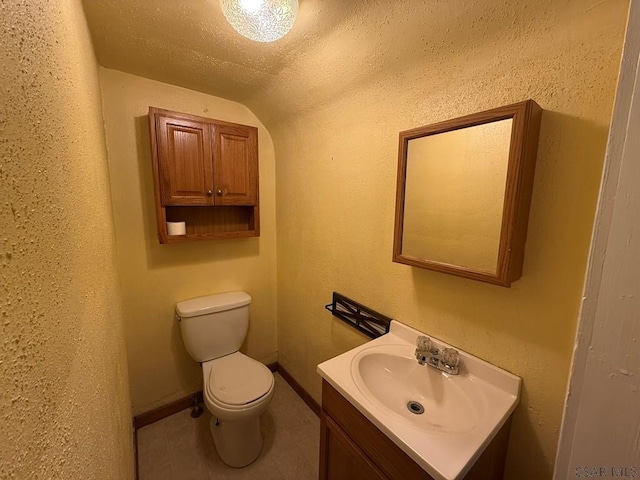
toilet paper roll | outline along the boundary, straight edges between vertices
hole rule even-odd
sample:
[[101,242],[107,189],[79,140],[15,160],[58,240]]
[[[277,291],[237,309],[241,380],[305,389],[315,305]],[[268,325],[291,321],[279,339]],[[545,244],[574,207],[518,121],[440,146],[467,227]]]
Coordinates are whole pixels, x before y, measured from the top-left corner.
[[169,236],[184,235],[186,234],[186,222],[166,222],[167,224],[167,232]]

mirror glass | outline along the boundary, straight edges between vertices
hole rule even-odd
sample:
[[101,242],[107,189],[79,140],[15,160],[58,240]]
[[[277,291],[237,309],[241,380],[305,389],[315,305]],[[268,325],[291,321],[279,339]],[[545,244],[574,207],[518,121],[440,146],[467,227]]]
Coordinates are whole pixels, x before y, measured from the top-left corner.
[[462,265],[475,271],[496,274],[501,234],[513,120],[510,118],[407,140],[406,175],[402,245],[402,255],[450,265]]

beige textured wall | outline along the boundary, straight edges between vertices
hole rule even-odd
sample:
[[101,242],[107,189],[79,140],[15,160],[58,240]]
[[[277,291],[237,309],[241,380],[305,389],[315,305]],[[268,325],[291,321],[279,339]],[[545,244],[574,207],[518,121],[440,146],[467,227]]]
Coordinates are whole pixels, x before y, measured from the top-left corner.
[[504,120],[415,139],[408,141],[402,249],[404,255],[496,273],[497,264],[512,125],[512,119]]
[[[190,358],[183,345],[179,325],[174,319],[175,302],[198,296],[234,290],[247,291],[252,297],[248,338],[242,350],[252,357],[266,363],[275,361],[277,353],[276,324],[275,171],[274,151],[270,135],[249,109],[238,103],[112,70],[100,68],[100,72],[119,265],[122,288],[130,379],[134,414],[146,411],[202,389],[202,375],[200,366]],[[207,241],[180,244],[162,245],[157,242],[148,120],[149,105],[259,127],[259,144],[261,225],[260,238]]]
[[[545,2],[545,11],[536,9],[535,2],[515,9],[513,2],[493,3],[491,16],[480,19],[484,35],[466,36],[471,19],[454,16],[459,27],[448,30],[432,44],[423,23],[431,21],[426,13],[415,21],[393,17],[393,12],[373,4],[367,14],[367,25],[396,26],[399,36],[413,36],[418,39],[413,51],[393,50],[394,37],[388,37],[387,63],[394,66],[310,110],[268,124],[277,149],[279,362],[318,400],[321,388],[315,365],[366,340],[322,309],[335,290],[523,377],[521,405],[515,413],[507,467],[507,479],[543,479],[551,477],[570,361],[578,307],[619,63],[628,2],[611,0],[603,2]],[[523,277],[509,289],[398,264],[391,263],[398,131],[520,101],[531,97],[544,108]],[[324,39],[306,59],[310,64],[335,51],[335,41],[350,36],[346,29]],[[358,60],[367,43],[361,39],[340,45]]]
[[0,479],[105,479],[121,480],[133,478],[131,420],[122,318],[114,257],[115,252],[106,155],[96,63],[81,6],[74,0],[54,2],[33,0],[2,2],[0,21],[0,449]]

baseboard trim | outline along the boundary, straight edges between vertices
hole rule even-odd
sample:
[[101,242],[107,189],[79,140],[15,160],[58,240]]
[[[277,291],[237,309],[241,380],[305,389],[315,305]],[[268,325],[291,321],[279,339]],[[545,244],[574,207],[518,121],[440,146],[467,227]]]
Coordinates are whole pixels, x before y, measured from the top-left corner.
[[134,417],[134,427],[137,429],[145,426],[177,413],[194,405],[194,396],[197,397],[197,401],[202,404],[203,400],[203,393],[201,390],[190,395],[145,413],[143,413]]
[[137,429],[134,422],[132,430],[133,441],[134,457],[134,479],[139,480],[139,459],[138,446]]
[[278,362],[274,362],[266,365],[268,369],[272,372],[277,372],[279,368],[279,366]]
[[[134,417],[134,430],[138,429],[172,415],[190,407],[194,404],[193,398],[196,396],[199,403],[203,403],[203,392],[200,390],[190,395],[145,413],[140,414]],[[308,392],[277,362],[274,362],[266,365],[269,370],[273,372],[278,372],[282,377],[302,399],[317,416],[320,416],[321,407]]]
[[321,409],[320,405],[281,365],[278,365],[278,371],[283,378],[301,398],[314,413],[320,418]]

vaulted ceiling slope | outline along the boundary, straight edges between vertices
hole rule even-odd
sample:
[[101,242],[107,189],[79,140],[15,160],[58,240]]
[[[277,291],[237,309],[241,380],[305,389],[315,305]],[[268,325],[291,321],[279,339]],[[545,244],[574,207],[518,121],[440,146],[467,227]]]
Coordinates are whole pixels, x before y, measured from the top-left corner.
[[[402,76],[404,69],[423,64],[437,71],[439,62],[461,50],[467,51],[485,47],[494,48],[499,56],[501,43],[513,41],[517,36],[547,31],[566,19],[558,17],[558,3],[551,0],[532,0],[513,2],[488,0],[301,0],[298,18],[291,32],[281,40],[267,44],[253,42],[237,34],[225,20],[217,0],[83,0],[85,10],[99,63],[103,66],[240,102],[249,107],[268,125],[332,100],[367,83],[394,76]],[[590,0],[583,2],[585,9],[594,8],[602,1]]]

